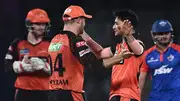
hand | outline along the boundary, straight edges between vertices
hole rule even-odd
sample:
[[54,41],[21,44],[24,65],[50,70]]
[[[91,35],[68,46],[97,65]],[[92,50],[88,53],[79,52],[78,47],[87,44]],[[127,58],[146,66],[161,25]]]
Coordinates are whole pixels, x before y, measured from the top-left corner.
[[30,61],[32,60],[30,60],[28,55],[25,55],[21,63],[22,65],[23,71],[26,72],[34,72],[34,69],[32,68],[33,66],[32,62]]
[[31,60],[33,64],[33,68],[35,71],[42,70],[47,73],[50,74],[51,74],[51,70],[50,65],[46,62],[45,62],[41,59],[37,57],[32,57]]
[[51,73],[51,67],[50,66],[46,61],[45,66],[42,70],[50,75]]
[[125,48],[123,44],[120,45],[121,50],[120,54],[123,58],[124,59],[130,58],[130,57],[134,55],[134,53],[133,52],[129,52],[128,49]]
[[133,26],[131,25],[131,21],[127,20],[124,20],[122,26],[118,29],[120,29],[120,33],[124,36],[127,36],[132,35],[133,31]]
[[43,69],[45,66],[45,62],[41,59],[37,57],[32,57],[30,60],[33,66],[31,67],[36,71]]
[[15,73],[29,72],[34,72],[34,69],[32,68],[33,66],[31,62],[28,57],[28,55],[25,55],[22,61],[15,61],[13,64],[13,69]]
[[121,53],[123,58],[125,59],[129,58],[134,55],[134,53],[126,51],[126,52]]
[[79,35],[85,40],[85,41],[89,39],[90,38],[92,38],[86,33],[85,29],[82,34]]
[[28,55],[24,55],[23,59],[22,60],[23,63],[28,64],[32,64],[30,60]]

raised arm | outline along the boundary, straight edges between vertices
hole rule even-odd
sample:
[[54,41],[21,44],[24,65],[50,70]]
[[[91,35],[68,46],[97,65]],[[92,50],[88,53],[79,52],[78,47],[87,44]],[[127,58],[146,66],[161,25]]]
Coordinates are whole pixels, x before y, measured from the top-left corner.
[[84,31],[83,35],[82,33],[81,36],[83,39],[84,39],[91,50],[95,55],[97,58],[106,58],[114,56],[113,55],[113,54],[110,47],[104,48],[96,42]]

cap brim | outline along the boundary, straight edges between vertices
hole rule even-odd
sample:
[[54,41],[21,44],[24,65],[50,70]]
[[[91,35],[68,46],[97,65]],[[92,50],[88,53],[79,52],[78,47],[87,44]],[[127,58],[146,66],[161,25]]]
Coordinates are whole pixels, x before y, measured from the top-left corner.
[[91,19],[93,17],[90,15],[86,15],[88,14],[84,15],[84,17]]

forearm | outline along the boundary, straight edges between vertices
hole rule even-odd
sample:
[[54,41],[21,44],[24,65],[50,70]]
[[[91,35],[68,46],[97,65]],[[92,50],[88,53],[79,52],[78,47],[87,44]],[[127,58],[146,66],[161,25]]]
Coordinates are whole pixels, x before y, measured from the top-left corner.
[[145,85],[147,74],[146,72],[141,72],[139,78],[139,82],[140,92],[142,92]]
[[103,47],[93,40],[93,39],[89,37],[89,38],[85,40],[90,49],[95,53],[98,54],[103,50]]
[[140,80],[139,83],[140,92],[142,92],[143,89],[145,84],[145,80]]
[[108,58],[113,56],[113,54],[110,47],[106,48],[104,48],[96,42],[85,32],[80,36],[86,41],[86,42],[88,46],[97,58],[101,59],[104,58]]
[[107,48],[102,49],[104,48],[101,46],[93,40],[90,38],[87,40],[86,41],[87,44],[91,50],[95,55],[96,57],[101,59],[104,58],[108,58],[113,56],[113,53],[112,53],[110,48],[109,47]]
[[121,55],[118,55],[108,58],[103,59],[103,63],[105,68],[110,68],[114,65],[118,63],[122,60],[123,60],[123,56]]
[[81,36],[86,42],[89,47],[90,47],[92,51],[96,53],[100,52],[103,48],[103,47],[96,42],[84,31],[82,35]]
[[142,45],[131,35],[127,36],[126,35],[127,42],[129,46],[132,50],[134,54],[139,55],[141,55],[143,53],[144,49]]
[[[103,47],[96,42],[84,31],[82,35],[81,33],[81,36],[86,42],[88,46],[91,50],[96,56],[98,58],[105,58],[110,57],[109,54],[109,53],[104,52],[108,50],[104,49],[106,50],[103,50]],[[107,55],[108,53],[108,57]]]

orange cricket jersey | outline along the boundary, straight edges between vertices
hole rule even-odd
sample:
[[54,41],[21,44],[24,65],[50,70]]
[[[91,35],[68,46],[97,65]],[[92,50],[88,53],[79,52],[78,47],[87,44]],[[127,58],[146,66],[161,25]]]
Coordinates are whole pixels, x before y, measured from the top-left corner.
[[[70,46],[73,44],[71,39],[72,38],[68,37],[68,33],[70,33],[72,35],[74,33],[66,32],[62,32],[62,33],[57,35],[53,38],[51,42],[48,50],[52,60],[52,76],[50,77],[49,86],[50,90],[56,90],[60,89],[65,90],[70,90],[78,92],[83,92],[83,88],[84,76],[84,67],[80,62],[72,51],[76,48],[72,47],[74,46]],[[63,33],[65,34],[62,34]]]
[[[140,100],[140,91],[138,85],[138,75],[140,66],[142,62],[140,59],[135,56],[133,56],[129,58],[122,61],[118,64],[113,66],[112,71],[111,82],[110,95],[110,99],[114,96],[122,96],[127,98],[131,98],[135,99]],[[120,45],[121,44],[117,44],[116,48],[116,52],[115,55],[120,53],[121,50]],[[123,44],[128,50],[128,47],[126,43],[123,43]]]
[[[48,62],[48,54],[49,41],[47,41],[45,40],[35,45],[30,44],[28,41],[23,39],[24,40],[19,40],[15,43],[10,46],[8,54],[11,54],[15,60],[15,58],[18,59],[14,61],[21,61],[23,59],[24,55],[28,55],[30,57],[37,57],[41,58],[45,61]],[[17,78],[15,82],[15,87],[18,88],[26,90],[48,90],[48,83],[49,77],[46,75],[41,71],[35,71],[37,72],[29,73],[21,73],[17,75]]]

